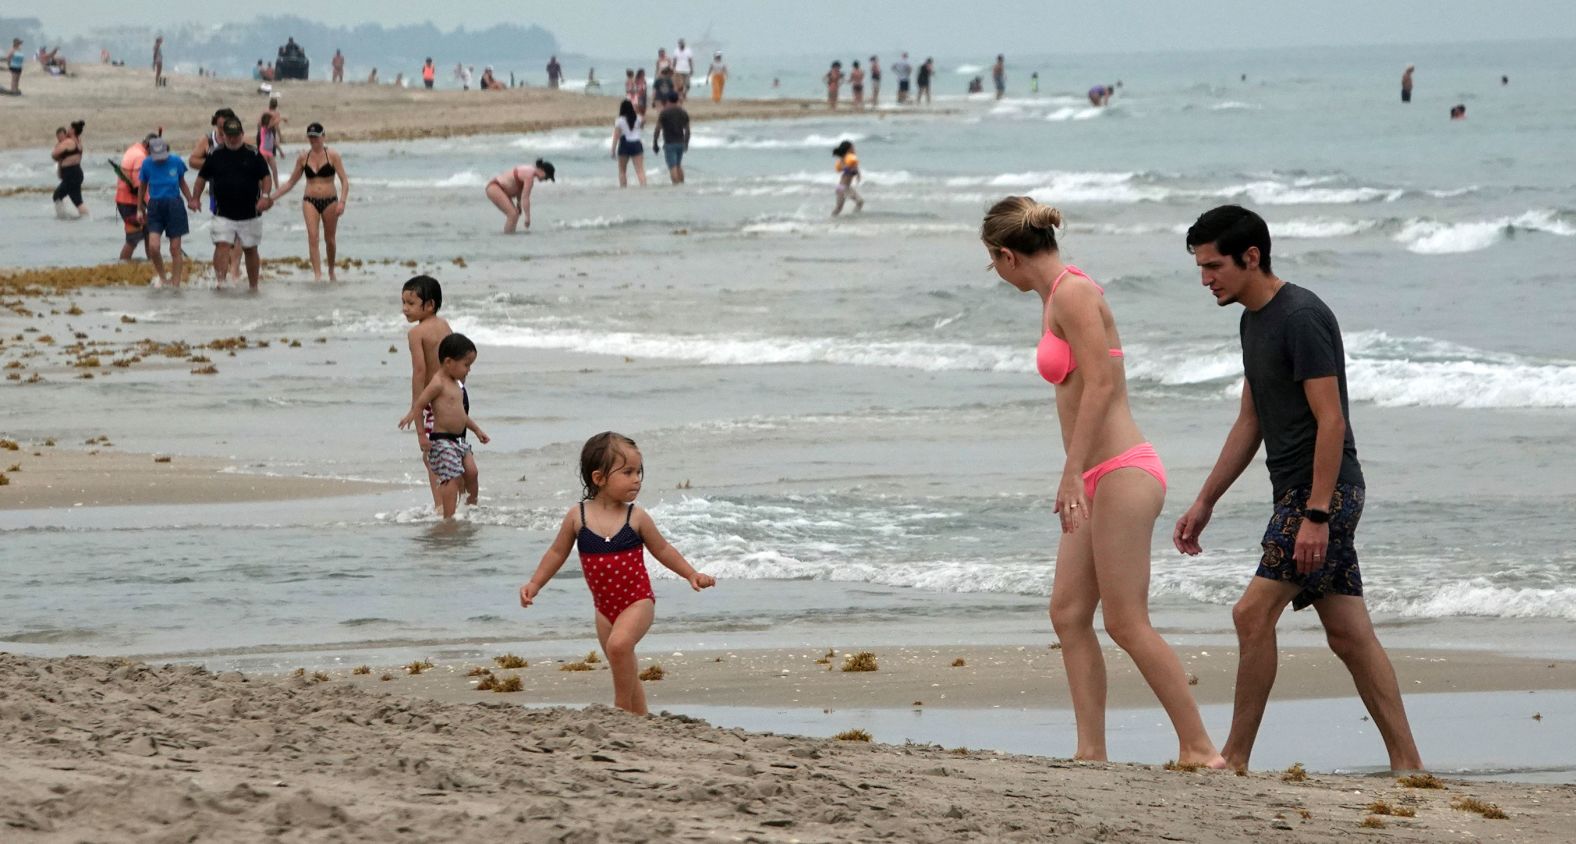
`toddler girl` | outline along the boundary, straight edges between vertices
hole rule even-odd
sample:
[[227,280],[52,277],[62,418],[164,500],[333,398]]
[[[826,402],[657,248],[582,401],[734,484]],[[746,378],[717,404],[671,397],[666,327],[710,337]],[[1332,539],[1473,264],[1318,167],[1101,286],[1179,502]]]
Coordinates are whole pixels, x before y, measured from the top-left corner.
[[654,593],[645,567],[644,550],[648,549],[661,564],[685,579],[696,591],[716,585],[714,577],[696,571],[660,533],[648,513],[634,504],[643,480],[643,458],[633,439],[610,431],[593,436],[582,448],[581,475],[584,486],[584,500],[569,509],[550,548],[545,552],[534,575],[520,590],[521,607],[528,607],[566,560],[573,545],[578,547],[583,575],[594,599],[596,631],[612,673],[615,706],[635,714],[647,714],[645,696],[638,676],[634,647],[650,628],[654,617]]

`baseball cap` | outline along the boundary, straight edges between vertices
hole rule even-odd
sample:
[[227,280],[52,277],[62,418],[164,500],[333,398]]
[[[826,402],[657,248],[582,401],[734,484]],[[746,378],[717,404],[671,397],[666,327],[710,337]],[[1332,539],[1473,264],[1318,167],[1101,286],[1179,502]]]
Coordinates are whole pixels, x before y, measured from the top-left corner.
[[307,126],[305,133],[308,137],[319,137],[323,136],[325,131],[323,125],[317,122],[313,122]]
[[240,120],[236,117],[232,115],[225,118],[222,125],[222,132],[226,135],[240,135],[244,133],[244,129]]
[[168,159],[170,152],[167,141],[160,137],[154,137],[148,141],[148,155],[155,161],[164,161]]

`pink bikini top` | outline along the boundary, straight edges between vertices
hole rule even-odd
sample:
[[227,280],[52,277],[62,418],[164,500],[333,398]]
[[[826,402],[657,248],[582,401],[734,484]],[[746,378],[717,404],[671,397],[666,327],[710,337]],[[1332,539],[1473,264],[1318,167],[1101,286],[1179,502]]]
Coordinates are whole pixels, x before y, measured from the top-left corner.
[[[1036,360],[1038,370],[1044,379],[1055,385],[1060,385],[1078,366],[1071,349],[1066,341],[1057,337],[1048,327],[1038,345]],[[1068,265],[1052,284],[1051,295],[1069,273],[1094,281],[1087,274],[1074,266]],[[1108,349],[1111,358],[1122,358],[1124,354],[1121,348]],[[1096,287],[1103,295],[1103,289],[1095,282]]]

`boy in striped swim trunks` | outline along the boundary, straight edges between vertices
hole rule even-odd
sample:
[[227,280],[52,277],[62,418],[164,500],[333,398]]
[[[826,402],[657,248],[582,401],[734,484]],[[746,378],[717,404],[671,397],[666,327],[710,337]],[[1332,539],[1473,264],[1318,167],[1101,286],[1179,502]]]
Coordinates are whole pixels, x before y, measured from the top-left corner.
[[413,402],[408,413],[398,424],[401,429],[410,428],[429,406],[433,419],[433,429],[429,434],[430,446],[427,452],[427,464],[438,482],[439,506],[445,519],[452,518],[457,508],[459,492],[462,485],[468,490],[468,505],[476,505],[478,472],[465,432],[474,431],[482,444],[488,444],[489,438],[469,416],[470,403],[464,382],[478,354],[474,343],[461,334],[453,333],[444,338],[438,346],[439,368],[429,384]]

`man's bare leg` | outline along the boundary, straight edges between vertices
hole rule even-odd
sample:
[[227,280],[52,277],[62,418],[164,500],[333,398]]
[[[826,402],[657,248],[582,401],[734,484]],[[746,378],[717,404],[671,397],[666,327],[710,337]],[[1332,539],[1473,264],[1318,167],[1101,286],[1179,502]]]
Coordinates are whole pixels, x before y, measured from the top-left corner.
[[1329,647],[1344,662],[1351,674],[1357,690],[1384,741],[1392,771],[1421,771],[1423,767],[1409,724],[1395,671],[1376,635],[1365,603],[1361,597],[1344,595],[1328,595],[1313,603],[1325,628]]
[[1269,695],[1275,681],[1278,660],[1276,626],[1284,609],[1301,588],[1296,585],[1255,576],[1233,609],[1233,619],[1239,642],[1239,665],[1236,681],[1232,725],[1221,754],[1231,768],[1241,770],[1247,768]]

